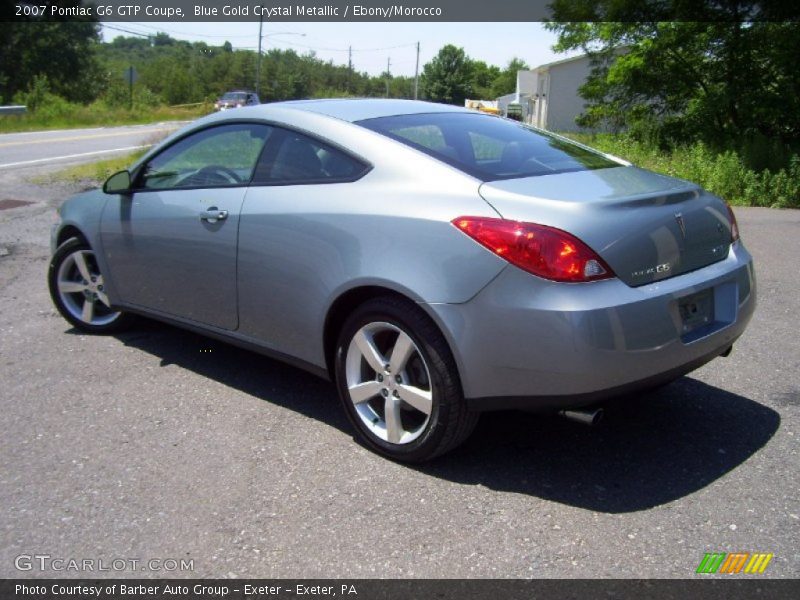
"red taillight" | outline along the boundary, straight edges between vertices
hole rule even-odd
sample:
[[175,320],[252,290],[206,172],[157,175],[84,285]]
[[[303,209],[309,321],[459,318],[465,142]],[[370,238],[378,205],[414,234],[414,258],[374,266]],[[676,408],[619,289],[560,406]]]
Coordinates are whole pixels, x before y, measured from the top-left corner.
[[609,266],[590,248],[576,237],[564,231],[543,225],[483,217],[460,217],[451,221],[456,227],[493,252],[516,266],[540,277],[561,282],[584,282],[609,278],[615,276]]
[[726,206],[728,211],[730,224],[731,238],[731,243],[735,242],[740,239],[738,225],[735,215],[730,205],[726,203]]

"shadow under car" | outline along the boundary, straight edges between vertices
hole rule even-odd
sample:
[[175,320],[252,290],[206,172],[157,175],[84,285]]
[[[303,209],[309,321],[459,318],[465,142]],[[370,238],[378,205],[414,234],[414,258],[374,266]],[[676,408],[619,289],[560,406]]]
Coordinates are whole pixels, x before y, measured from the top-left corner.
[[[485,413],[467,444],[430,464],[405,467],[460,484],[485,486],[494,490],[525,494],[594,511],[620,513],[643,510],[675,500],[702,489],[747,461],[774,436],[780,425],[779,413],[750,399],[686,376],[667,386],[651,392],[606,402],[604,421],[596,427],[589,428],[553,415],[537,415],[519,412]],[[133,330],[115,336],[123,343],[160,358],[162,366],[174,364],[258,398],[286,407],[352,435],[350,425],[343,414],[333,385],[296,368],[251,352],[164,324],[142,319]]]

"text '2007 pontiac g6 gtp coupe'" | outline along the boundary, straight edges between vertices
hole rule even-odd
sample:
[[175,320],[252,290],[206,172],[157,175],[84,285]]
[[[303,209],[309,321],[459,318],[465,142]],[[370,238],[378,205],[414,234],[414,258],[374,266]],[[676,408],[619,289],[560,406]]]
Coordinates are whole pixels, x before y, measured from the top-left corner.
[[102,190],[82,194],[64,202],[53,234],[49,286],[59,312],[78,329],[98,333],[119,330],[137,313],[196,330],[282,359],[335,381],[345,411],[363,443],[398,461],[423,461],[452,449],[470,434],[481,411],[501,409],[560,410],[594,406],[606,397],[664,384],[729,351],[746,326],[756,305],[752,259],[739,239],[735,215],[723,201],[691,183],[652,173],[552,134],[497,116],[425,102],[381,100],[325,100],[276,103],[215,114],[188,125],[148,152],[131,169],[111,176]]

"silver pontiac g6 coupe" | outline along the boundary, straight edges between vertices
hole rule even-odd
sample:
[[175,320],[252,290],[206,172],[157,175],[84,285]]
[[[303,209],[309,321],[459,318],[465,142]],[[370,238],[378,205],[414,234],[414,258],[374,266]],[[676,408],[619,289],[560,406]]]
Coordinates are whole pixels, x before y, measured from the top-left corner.
[[74,327],[93,334],[118,331],[137,313],[184,327],[279,358],[335,381],[344,408],[359,437],[368,447],[393,459],[412,462],[430,459],[455,447],[470,434],[481,411],[503,409],[552,410],[593,420],[592,408],[606,397],[662,385],[729,351],[746,326],[756,306],[752,258],[740,241],[734,214],[723,201],[691,183],[649,172],[549,133],[491,115],[425,102],[381,100],[322,100],[254,106],[208,116],[185,127],[148,152],[131,169],[111,176],[102,189],[66,200],[53,233],[49,285],[56,308]]

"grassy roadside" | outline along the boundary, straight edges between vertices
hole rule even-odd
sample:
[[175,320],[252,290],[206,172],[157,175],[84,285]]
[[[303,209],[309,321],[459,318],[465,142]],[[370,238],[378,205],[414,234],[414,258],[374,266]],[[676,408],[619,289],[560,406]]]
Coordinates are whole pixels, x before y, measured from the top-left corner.
[[670,152],[665,152],[622,135],[602,134],[584,134],[566,133],[565,136],[602,151],[617,156],[644,168],[697,183],[732,204],[743,206],[760,206],[780,208],[800,208],[800,156],[794,156],[788,168],[777,171],[755,171],[747,167],[736,153],[729,151],[717,153],[700,143],[675,149]]
[[110,126],[143,124],[175,120],[192,120],[210,113],[212,109],[210,104],[188,107],[165,107],[167,106],[127,109],[112,109],[96,105],[78,106],[71,105],[65,110],[53,111],[43,110],[20,115],[0,116],[0,133],[7,133],[56,129],[66,129],[96,126]]
[[73,184],[80,184],[86,187],[99,187],[110,175],[127,168],[148,150],[143,149],[134,153],[110,158],[90,163],[82,164],[66,168],[44,176],[34,178],[33,182],[39,184],[47,184],[61,182]]

